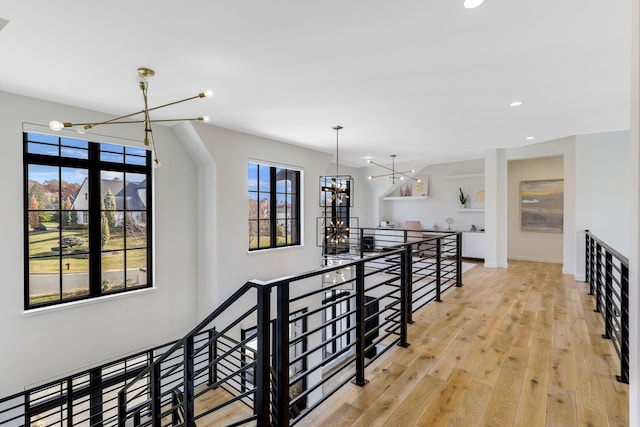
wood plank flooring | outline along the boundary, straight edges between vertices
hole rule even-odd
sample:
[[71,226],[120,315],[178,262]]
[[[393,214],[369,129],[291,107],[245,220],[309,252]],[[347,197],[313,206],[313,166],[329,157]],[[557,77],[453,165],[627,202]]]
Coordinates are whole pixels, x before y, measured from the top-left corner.
[[619,371],[619,362],[610,342],[602,338],[603,324],[600,314],[593,312],[593,299],[587,295],[587,285],[561,273],[561,265],[516,261],[509,261],[509,269],[489,269],[478,265],[463,275],[464,288],[454,288],[443,295],[443,302],[429,305],[414,315],[415,324],[409,326],[409,347],[396,349],[383,357],[368,369],[366,376],[370,381],[364,388],[349,384],[298,424],[304,426],[510,426],[529,427],[552,426],[628,426],[628,386],[617,382],[615,376]]

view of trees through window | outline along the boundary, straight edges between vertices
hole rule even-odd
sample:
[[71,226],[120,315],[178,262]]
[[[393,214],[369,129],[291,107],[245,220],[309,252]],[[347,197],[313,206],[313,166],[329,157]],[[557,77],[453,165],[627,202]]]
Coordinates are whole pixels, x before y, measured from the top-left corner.
[[147,190],[150,174],[150,159],[146,150],[31,133],[27,133],[24,140],[27,147],[25,156],[26,268],[25,308],[51,304],[149,286],[147,274],[150,247],[147,235],[149,196]]
[[248,163],[248,170],[248,246],[250,250],[296,245],[300,245],[300,171],[254,163]]

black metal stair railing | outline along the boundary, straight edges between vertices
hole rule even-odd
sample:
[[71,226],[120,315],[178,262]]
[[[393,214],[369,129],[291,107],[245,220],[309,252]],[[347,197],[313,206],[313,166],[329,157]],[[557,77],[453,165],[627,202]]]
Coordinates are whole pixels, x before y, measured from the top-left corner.
[[586,269],[585,280],[589,285],[589,295],[593,295],[595,300],[595,312],[601,313],[605,324],[603,338],[611,339],[616,352],[620,360],[621,374],[617,376],[618,381],[628,384],[629,380],[629,263],[628,259],[586,230]]
[[[111,426],[152,426],[205,424],[213,420],[231,425],[283,426],[296,424],[349,381],[361,386],[367,384],[367,367],[386,352],[397,346],[409,346],[407,335],[413,311],[431,301],[439,301],[443,293],[452,286],[461,286],[461,233],[427,233],[415,239],[404,239],[366,253],[358,252],[361,230],[355,230],[353,259],[321,269],[264,282],[249,281],[183,338],[172,344],[151,350],[140,360],[122,362],[128,369],[113,377],[112,384],[87,372],[88,383],[95,377],[93,389],[63,396],[56,391],[78,381],[71,377],[55,382],[50,396],[37,401],[27,392],[0,401],[0,426],[29,424],[70,426],[84,424]],[[112,373],[112,368],[96,367],[91,372]],[[82,397],[86,403],[71,405]],[[31,400],[34,407],[24,405]]]
[[[357,252],[354,260],[341,262],[325,268],[270,281],[250,281],[230,299],[164,355],[127,385],[119,394],[120,412],[119,425],[172,425],[177,417],[169,417],[178,409],[185,425],[193,425],[236,401],[245,402],[251,409],[249,416],[231,421],[229,425],[256,424],[260,426],[275,425],[295,425],[347,382],[363,386],[367,383],[366,367],[395,345],[408,347],[407,330],[414,304],[422,306],[430,301],[439,301],[443,292],[451,286],[461,286],[461,264],[460,233],[439,233],[408,241],[386,245],[382,251],[371,251],[366,255]],[[216,354],[212,361],[199,370],[192,368],[190,359],[212,343],[197,349],[191,342],[191,336],[213,324],[218,328],[215,341],[220,348],[221,337],[239,337],[230,350],[242,352],[231,370],[219,365],[230,365],[229,354]],[[217,388],[225,388],[230,399],[204,411],[195,402]],[[250,311],[239,317],[229,312],[241,296],[247,296],[251,289],[251,297],[243,303],[255,304]],[[183,364],[163,373],[158,367],[174,356]],[[184,394],[183,400],[164,401],[164,396],[177,388]],[[242,340],[241,323],[248,325],[255,332]],[[217,381],[199,379],[205,370],[214,371]],[[141,403],[133,403],[145,396]],[[149,384],[141,388],[136,384]],[[141,411],[146,417],[137,416]]]

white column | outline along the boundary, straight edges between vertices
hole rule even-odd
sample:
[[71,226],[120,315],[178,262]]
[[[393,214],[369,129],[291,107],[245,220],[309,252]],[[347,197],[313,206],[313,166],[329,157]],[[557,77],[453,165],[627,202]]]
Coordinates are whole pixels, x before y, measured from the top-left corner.
[[485,151],[485,192],[486,196],[485,201],[485,267],[507,267],[507,210],[506,206],[507,192],[507,188],[506,163],[503,149],[490,149]]

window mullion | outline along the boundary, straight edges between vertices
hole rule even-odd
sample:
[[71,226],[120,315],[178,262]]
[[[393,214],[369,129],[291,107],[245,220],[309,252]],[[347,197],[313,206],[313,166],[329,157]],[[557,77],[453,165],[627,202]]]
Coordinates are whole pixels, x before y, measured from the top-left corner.
[[88,180],[89,182],[89,251],[90,255],[89,260],[89,282],[91,296],[99,296],[102,290],[101,283],[101,262],[102,258],[101,253],[102,249],[101,244],[101,202],[100,185],[101,173],[99,165],[100,151],[98,144],[90,143]]
[[276,221],[277,213],[276,209],[277,207],[276,178],[277,180],[276,167],[270,167],[270,195],[271,193],[270,202],[270,219],[269,217],[270,227],[271,243],[270,247],[274,248],[277,247],[277,232]]

